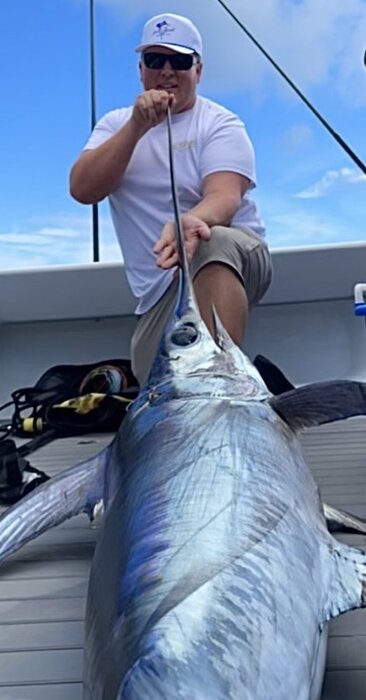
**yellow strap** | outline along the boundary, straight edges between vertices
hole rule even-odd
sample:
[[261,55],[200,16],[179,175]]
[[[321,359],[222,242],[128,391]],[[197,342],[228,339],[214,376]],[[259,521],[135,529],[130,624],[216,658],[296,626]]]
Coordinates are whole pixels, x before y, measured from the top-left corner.
[[59,404],[55,404],[52,408],[60,408],[73,409],[77,414],[84,415],[89,413],[99,407],[103,400],[108,396],[123,403],[130,404],[133,400],[116,395],[110,395],[95,393],[91,393],[85,395],[67,400]]

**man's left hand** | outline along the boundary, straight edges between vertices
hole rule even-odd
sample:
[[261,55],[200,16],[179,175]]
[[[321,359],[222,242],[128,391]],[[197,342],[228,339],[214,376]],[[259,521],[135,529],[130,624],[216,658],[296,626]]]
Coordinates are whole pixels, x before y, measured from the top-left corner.
[[[159,241],[155,245],[153,250],[157,255],[157,259],[156,264],[163,269],[169,269],[179,264],[179,256],[177,240],[176,227],[175,222],[169,222],[163,227]],[[185,242],[185,245],[188,261],[191,262],[197,249],[201,239],[208,241],[211,235],[210,229],[207,224],[195,216],[190,214],[184,214],[181,218]]]

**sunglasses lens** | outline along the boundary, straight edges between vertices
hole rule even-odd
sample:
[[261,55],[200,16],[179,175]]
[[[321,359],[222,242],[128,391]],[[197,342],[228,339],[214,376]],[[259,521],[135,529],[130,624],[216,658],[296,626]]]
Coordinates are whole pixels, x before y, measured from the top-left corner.
[[176,70],[188,70],[192,67],[193,63],[193,56],[189,54],[188,55],[184,54],[176,54],[168,58],[171,62],[172,67]]
[[166,62],[169,62],[173,70],[188,70],[192,67],[194,58],[192,54],[164,54],[152,52],[143,53],[143,61],[146,67],[150,69],[154,69],[158,70],[162,69]]
[[150,69],[160,69],[164,66],[165,57],[161,54],[149,52],[143,54],[143,61],[146,67]]

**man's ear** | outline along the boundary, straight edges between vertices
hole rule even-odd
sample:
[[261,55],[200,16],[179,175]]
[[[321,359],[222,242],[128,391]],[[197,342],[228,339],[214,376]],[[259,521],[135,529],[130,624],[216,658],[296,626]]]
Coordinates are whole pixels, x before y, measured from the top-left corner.
[[201,78],[203,68],[203,64],[200,62],[198,63],[197,63],[195,67],[196,69],[197,79],[197,83],[199,83]]

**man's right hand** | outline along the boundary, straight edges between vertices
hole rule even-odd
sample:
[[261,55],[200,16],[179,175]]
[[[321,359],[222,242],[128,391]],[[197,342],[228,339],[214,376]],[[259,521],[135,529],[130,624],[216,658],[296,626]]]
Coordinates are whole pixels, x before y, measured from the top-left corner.
[[[163,228],[159,240],[155,245],[153,250],[157,255],[156,265],[163,269],[169,269],[179,264],[178,244],[176,230],[176,226],[174,222],[167,222]],[[185,246],[188,262],[191,262],[197,250],[200,240],[207,241],[211,239],[211,232],[206,223],[197,217],[189,213],[186,213],[181,216],[181,220],[185,242]]]
[[131,119],[142,135],[152,128],[165,120],[168,106],[173,107],[175,99],[174,95],[162,90],[151,89],[138,96],[134,105]]

